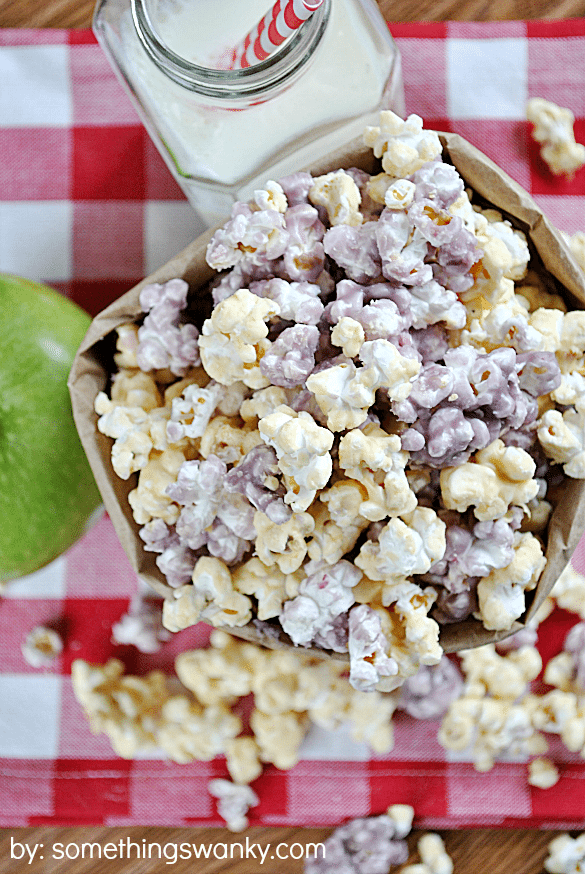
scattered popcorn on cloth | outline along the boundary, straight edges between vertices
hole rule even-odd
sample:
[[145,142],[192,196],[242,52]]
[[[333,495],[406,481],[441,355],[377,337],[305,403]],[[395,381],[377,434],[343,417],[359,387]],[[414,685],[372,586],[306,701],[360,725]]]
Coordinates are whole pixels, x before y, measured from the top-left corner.
[[571,176],[585,164],[585,146],[575,141],[573,126],[575,121],[575,116],[571,110],[544,99],[535,97],[527,101],[527,118],[533,125],[532,136],[541,146],[541,155],[553,174]]
[[22,643],[21,648],[22,655],[29,665],[36,668],[49,667],[60,654],[63,650],[63,641],[60,635],[54,630],[45,626],[40,625],[33,628],[26,636]]
[[[128,499],[141,539],[172,588],[163,608],[163,625],[174,632],[199,622],[236,629],[257,621],[277,635],[284,631],[299,650],[314,648],[348,654],[351,682],[360,692],[393,691],[409,680],[434,688],[429,669],[441,665],[440,626],[476,618],[488,629],[505,635],[522,616],[544,569],[548,520],[564,477],[585,478],[585,311],[569,312],[543,269],[533,262],[526,235],[499,212],[478,202],[454,167],[443,160],[440,138],[414,115],[404,120],[382,111],[378,125],[367,128],[363,137],[382,165],[375,176],[353,167],[314,177],[306,172],[266,183],[249,204],[238,203],[207,246],[207,264],[218,273],[205,289],[214,306],[198,328],[190,322],[188,285],[180,278],[141,288],[142,321],[118,326],[112,386],[94,399],[99,431],[111,439],[113,471],[133,484]],[[477,757],[486,768],[500,750],[537,744],[515,718],[514,703],[477,699],[444,735],[450,743],[463,717],[481,725]],[[563,173],[580,150],[559,133],[564,114],[530,101],[540,120],[536,131]],[[501,736],[493,749],[482,746],[493,708],[504,708]],[[270,754],[275,725],[257,716],[260,756]],[[303,732],[298,716],[281,714],[291,738]],[[138,616],[129,616],[115,635],[138,634]],[[451,678],[436,671],[436,684],[454,688]],[[510,666],[519,657],[490,655]]]

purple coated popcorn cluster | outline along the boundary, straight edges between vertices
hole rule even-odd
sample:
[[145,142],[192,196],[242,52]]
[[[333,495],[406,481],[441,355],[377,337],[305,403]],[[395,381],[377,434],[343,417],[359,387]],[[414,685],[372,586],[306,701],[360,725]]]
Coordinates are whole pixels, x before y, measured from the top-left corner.
[[459,686],[439,643],[440,626],[475,617],[491,628],[505,628],[523,613],[524,592],[533,588],[542,569],[546,532],[548,482],[557,482],[559,467],[538,441],[541,411],[555,407],[555,395],[571,365],[553,340],[561,314],[521,292],[530,257],[525,235],[493,210],[473,202],[458,171],[443,159],[438,135],[423,131],[407,172],[394,170],[392,136],[381,150],[382,172],[372,175],[356,167],[315,177],[303,171],[266,184],[249,203],[238,203],[207,246],[207,263],[218,272],[206,289],[214,302],[210,317],[197,328],[187,318],[187,284],[180,279],[143,288],[139,299],[145,316],[137,332],[136,364],[126,362],[128,387],[137,370],[151,379],[148,408],[133,407],[116,379],[118,396],[96,402],[104,432],[116,440],[113,451],[131,459],[139,481],[129,498],[145,549],[152,551],[174,594],[165,605],[165,623],[175,630],[203,619],[221,627],[258,622],[284,631],[295,645],[349,653],[352,681],[358,689],[390,691],[404,684],[403,708],[419,718],[434,712]]

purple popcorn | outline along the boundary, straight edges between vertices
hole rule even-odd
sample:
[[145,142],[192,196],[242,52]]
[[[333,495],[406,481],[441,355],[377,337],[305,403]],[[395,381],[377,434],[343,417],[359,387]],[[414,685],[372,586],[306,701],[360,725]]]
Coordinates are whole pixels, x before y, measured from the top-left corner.
[[200,363],[198,344],[199,331],[194,324],[180,324],[181,313],[187,306],[188,283],[181,279],[173,279],[162,285],[155,283],[145,286],[140,293],[139,299],[142,310],[147,314],[138,331],[137,363],[141,370],[146,371],[168,368],[177,376],[183,376],[190,367]]
[[220,559],[228,566],[239,564],[252,546],[251,542],[240,537],[223,522],[216,518],[213,523],[207,534],[206,546],[210,555]]
[[403,710],[415,719],[436,719],[442,716],[447,710],[452,701],[458,698],[463,688],[463,678],[458,667],[444,654],[439,663],[431,666],[421,665],[416,674],[406,679],[400,690],[397,708]]
[[325,234],[323,242],[325,252],[340,267],[345,270],[348,277],[359,283],[380,277],[382,270],[382,265],[377,243],[377,227],[380,222],[368,222],[358,226],[339,225],[328,229]]
[[399,837],[397,828],[390,816],[385,814],[375,817],[357,818],[337,828],[324,842],[325,850],[322,856],[308,857],[305,862],[305,874],[388,874],[390,866],[403,864],[408,858],[409,853],[407,842]]
[[285,212],[285,222],[289,240],[283,253],[283,265],[286,275],[293,280],[305,280],[309,282],[314,282],[324,269],[325,254],[322,241],[325,233],[325,225],[321,222],[317,209],[307,203],[289,207]]
[[458,293],[470,289],[474,282],[474,278],[471,272],[473,265],[477,263],[484,253],[478,246],[477,237],[462,225],[456,234],[442,244],[435,252],[435,258],[436,262],[433,266],[434,278],[446,288]]
[[293,173],[279,179],[278,181],[284,192],[290,207],[300,204],[308,203],[308,193],[314,183],[313,177],[307,172],[302,171]]
[[179,542],[179,539],[173,526],[169,526],[160,518],[155,518],[139,529],[138,533],[144,544],[143,550],[161,553],[170,546]]
[[343,613],[336,617],[325,627],[317,632],[313,640],[313,644],[319,647],[337,652],[347,652],[348,647],[349,625],[348,613]]
[[191,581],[193,570],[198,557],[198,552],[183,544],[178,542],[166,548],[156,559],[156,563],[158,567],[165,576],[169,586],[177,588]]
[[446,209],[453,204],[464,191],[464,185],[463,180],[457,171],[453,166],[439,159],[424,165],[410,177],[416,186],[414,197],[416,201],[430,201],[440,209]]
[[[437,363],[425,364],[415,380],[409,397],[405,401],[392,404],[392,411],[399,419],[412,425],[402,436],[403,448],[413,453],[412,461],[438,468],[463,463],[473,451],[483,448],[508,431],[524,428],[536,419],[538,410],[535,399],[520,387],[516,364],[517,358],[515,350],[508,347],[498,348],[489,353],[481,353],[469,345],[448,349],[443,356],[444,365]],[[423,435],[424,444],[418,435]]]
[[272,447],[262,444],[249,451],[239,463],[229,471],[225,479],[225,489],[229,492],[243,494],[254,507],[267,515],[270,520],[276,524],[282,524],[290,518],[291,512],[290,508],[284,504],[283,497],[286,489],[281,485],[275,490],[268,487],[265,483],[280,475],[276,454]]
[[440,247],[451,241],[461,230],[463,226],[462,219],[458,216],[454,216],[445,209],[441,209],[438,205],[429,200],[421,199],[416,199],[409,209],[408,214],[409,219],[427,241],[434,247]]
[[182,543],[193,549],[198,549],[206,543],[205,529],[211,525],[216,516],[223,489],[223,483],[227,469],[225,463],[215,456],[211,455],[205,460],[184,461],[179,470],[176,482],[166,487],[166,493],[174,501],[183,506],[176,524],[176,531]]
[[288,388],[292,388],[303,384],[315,367],[315,355],[319,342],[319,329],[315,326],[297,324],[290,328],[286,328],[272,344],[260,361],[260,370],[273,385]]
[[531,396],[536,397],[547,394],[558,388],[561,382],[561,374],[555,353],[543,351],[522,352],[516,356],[516,367],[520,387]]
[[419,353],[423,364],[441,361],[449,347],[447,333],[444,327],[438,324],[434,324],[421,329],[415,329],[410,332],[412,341]]
[[344,317],[349,317],[357,319],[363,308],[366,291],[365,287],[352,280],[344,279],[337,283],[336,290],[336,299],[328,304],[325,308],[324,316],[330,324],[334,324]]
[[462,621],[468,618],[478,610],[477,587],[479,579],[469,579],[469,589],[461,592],[450,592],[445,589],[440,590],[436,601],[431,610],[431,617],[440,624],[449,624]]

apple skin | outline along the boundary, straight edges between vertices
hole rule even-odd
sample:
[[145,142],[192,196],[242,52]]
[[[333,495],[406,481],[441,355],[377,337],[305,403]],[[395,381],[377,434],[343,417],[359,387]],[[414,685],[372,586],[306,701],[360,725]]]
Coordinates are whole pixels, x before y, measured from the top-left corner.
[[89,315],[66,297],[43,285],[11,275],[0,274],[0,581],[31,573],[50,562],[70,547],[83,533],[92,514],[102,502],[73,420],[67,380],[75,354],[91,322]]

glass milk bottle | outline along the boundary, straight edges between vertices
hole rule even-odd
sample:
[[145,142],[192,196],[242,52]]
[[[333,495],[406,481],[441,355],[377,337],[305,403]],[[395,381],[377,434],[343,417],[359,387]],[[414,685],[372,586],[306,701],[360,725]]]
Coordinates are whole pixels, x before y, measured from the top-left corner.
[[374,0],[326,0],[269,56],[243,69],[231,69],[234,49],[268,12],[272,0],[100,0],[94,15],[94,32],[131,97],[148,131],[192,206],[209,225],[225,220],[235,199],[246,199],[268,179],[274,179],[301,168],[362,133],[364,126],[376,122],[380,110],[389,108],[404,115],[402,78],[399,53]]

